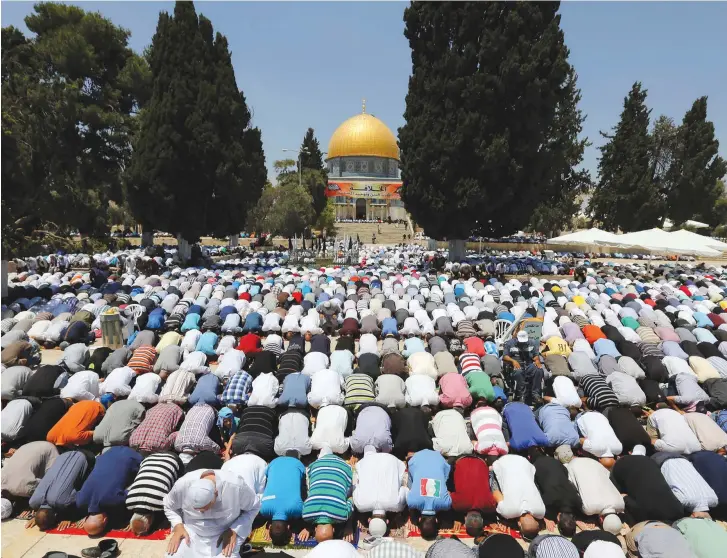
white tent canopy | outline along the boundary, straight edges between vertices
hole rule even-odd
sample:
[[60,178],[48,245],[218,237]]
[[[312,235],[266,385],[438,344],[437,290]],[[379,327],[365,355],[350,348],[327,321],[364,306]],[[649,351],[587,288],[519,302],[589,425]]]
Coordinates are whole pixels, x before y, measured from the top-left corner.
[[615,244],[622,246],[638,246],[653,251],[678,254],[693,254],[705,256],[719,256],[720,252],[707,246],[698,246],[692,241],[681,236],[673,236],[673,234],[657,228],[647,230],[634,232],[616,236]]
[[613,244],[614,239],[620,238],[612,233],[595,228],[578,231],[546,240],[548,244],[593,244],[608,245]]
[[705,236],[693,232],[688,230],[679,230],[669,233],[672,237],[688,242],[696,248],[711,248],[723,252],[727,252],[727,243]]

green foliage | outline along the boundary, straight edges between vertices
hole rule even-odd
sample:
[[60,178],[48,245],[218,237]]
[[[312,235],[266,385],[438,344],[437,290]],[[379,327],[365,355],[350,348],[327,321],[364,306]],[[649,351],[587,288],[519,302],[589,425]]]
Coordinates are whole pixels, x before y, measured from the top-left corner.
[[181,236],[189,242],[195,242],[204,234],[222,236],[236,233],[244,228],[247,213],[260,197],[266,176],[260,131],[251,126],[251,115],[243,95],[237,88],[227,40],[222,34],[214,34],[212,23],[202,15],[198,17],[193,2],[177,2],[173,14],[161,13],[148,55],[153,81],[150,98],[141,115],[140,131],[134,142],[134,153],[127,177],[128,199],[135,216],[145,229],[162,229]]
[[299,184],[297,173],[288,173],[280,176],[276,186],[267,184],[258,202],[248,215],[249,228],[258,233],[270,233],[274,236],[279,235],[289,237],[301,234],[314,223],[315,217],[312,205],[312,199],[305,186]]
[[11,254],[19,245],[47,232],[65,234],[73,228],[88,234],[101,234],[107,230],[106,210],[110,199],[120,200],[122,196],[121,172],[130,159],[130,138],[135,128],[135,114],[147,96],[149,71],[144,60],[127,47],[129,33],[98,14],[63,4],[39,3],[24,21],[34,36],[28,39],[15,27],[2,28],[2,203],[3,249]]
[[326,205],[327,199],[325,195],[328,179],[327,170],[324,164],[318,141],[315,137],[313,128],[309,128],[307,131],[301,146],[300,163],[303,170],[303,182],[306,186],[313,200],[314,211],[316,216],[320,216]]
[[670,187],[667,193],[668,215],[673,221],[680,222],[690,219],[705,219],[713,225],[721,224],[715,220],[715,206],[718,200],[724,193],[724,187],[719,185],[717,181],[727,173],[727,163],[718,155],[719,143],[715,137],[714,124],[707,120],[707,97],[701,97],[694,102],[691,108],[685,115],[677,134],[678,138],[673,160],[666,174]]
[[573,154],[565,152],[572,148],[572,137],[557,131],[575,126],[580,115],[570,115],[568,125],[558,120],[573,100],[572,73],[558,13],[559,3],[414,2],[404,13],[405,33],[412,51],[412,69],[406,101],[405,124],[399,131],[403,185],[402,198],[415,221],[423,227],[426,234],[438,239],[469,237],[479,220],[480,232],[488,234],[491,220],[492,234],[507,234],[523,227],[536,206],[554,198],[563,184],[560,178]]
[[293,172],[296,168],[297,162],[293,159],[285,159],[281,160],[276,160],[273,165],[274,171],[277,175],[285,174]]
[[594,217],[607,230],[620,229],[627,232],[652,228],[660,224],[663,214],[663,208],[656,183],[652,179],[652,140],[648,132],[650,112],[645,103],[647,91],[642,89],[641,83],[636,82],[626,98],[620,120],[612,136],[602,133],[609,141],[600,148],[602,156],[599,165],[599,183],[591,200],[590,208]]
[[335,206],[332,198],[327,198],[326,204],[323,210],[318,217],[314,226],[314,228],[329,237],[336,235],[336,229]]

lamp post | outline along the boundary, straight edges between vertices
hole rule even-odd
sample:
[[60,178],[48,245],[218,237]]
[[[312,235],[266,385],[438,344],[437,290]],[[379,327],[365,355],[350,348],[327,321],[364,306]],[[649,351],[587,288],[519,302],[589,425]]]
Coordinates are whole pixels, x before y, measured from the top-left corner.
[[302,153],[309,153],[306,148],[301,148],[300,150],[288,149],[283,149],[282,152],[294,152],[298,154],[297,161],[298,159],[299,182],[299,186],[302,186],[302,162],[301,157]]

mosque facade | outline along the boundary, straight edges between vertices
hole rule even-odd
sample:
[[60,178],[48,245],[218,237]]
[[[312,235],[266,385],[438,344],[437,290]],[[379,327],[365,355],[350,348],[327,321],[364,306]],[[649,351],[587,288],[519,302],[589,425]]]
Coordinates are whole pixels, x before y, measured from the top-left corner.
[[389,128],[380,120],[374,116],[365,112],[365,102],[361,113],[348,119],[336,129],[329,142],[327,157],[328,181],[326,195],[334,200],[336,218],[340,220],[406,220],[406,214],[399,192],[402,184],[399,169],[399,150],[396,138]]

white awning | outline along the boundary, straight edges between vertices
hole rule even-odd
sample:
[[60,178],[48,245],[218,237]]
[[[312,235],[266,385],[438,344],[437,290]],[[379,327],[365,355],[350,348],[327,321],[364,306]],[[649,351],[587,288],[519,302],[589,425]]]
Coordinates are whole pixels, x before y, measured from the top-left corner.
[[634,232],[616,236],[615,244],[622,246],[638,246],[648,250],[659,252],[677,254],[690,254],[706,256],[717,256],[722,255],[718,251],[707,246],[698,246],[690,240],[679,236],[672,236],[673,234],[657,228],[647,230]]
[[619,237],[615,234],[595,228],[583,230],[570,233],[546,240],[548,244],[587,244],[612,245],[614,240]]
[[688,242],[697,248],[709,248],[717,250],[721,252],[727,252],[727,243],[702,235],[686,230],[679,230],[669,233],[671,236],[679,239],[683,242]]

